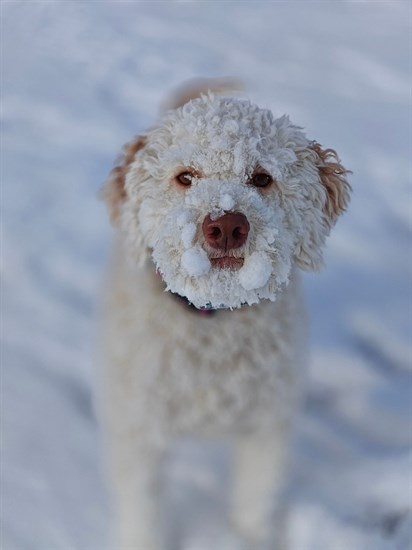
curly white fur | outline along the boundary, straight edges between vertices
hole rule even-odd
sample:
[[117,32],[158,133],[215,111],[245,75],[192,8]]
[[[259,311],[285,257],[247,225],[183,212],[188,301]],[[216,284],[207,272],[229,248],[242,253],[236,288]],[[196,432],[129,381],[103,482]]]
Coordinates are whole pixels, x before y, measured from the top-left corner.
[[[315,158],[309,139],[285,117],[275,120],[270,111],[261,109],[247,101],[216,97],[210,93],[166,114],[161,125],[145,135],[148,145],[137,154],[126,179],[126,191],[129,199],[123,206],[121,226],[128,239],[132,256],[140,263],[150,250],[154,261],[163,276],[169,290],[184,295],[197,307],[206,306],[236,308],[244,304],[254,304],[264,297],[274,301],[277,293],[288,280],[293,262],[306,269],[318,268],[322,261],[322,246],[330,228],[329,220],[323,210],[326,194],[314,162]],[[245,247],[235,253],[245,258],[245,266],[238,272],[215,269],[208,263],[204,238],[198,228],[207,214],[216,219],[226,211],[246,212],[252,229]],[[266,170],[276,179],[276,184],[265,195],[246,183],[256,165]],[[193,178],[191,187],[185,193],[170,183],[179,167],[192,167],[204,175]],[[257,262],[262,271],[251,269],[251,262]]]
[[[349,190],[344,171],[333,150],[323,150],[285,117],[275,119],[271,112],[242,99],[219,97],[209,92],[167,112],[156,126],[126,147],[122,165],[114,170],[104,192],[120,231],[107,297],[102,360],[104,364],[103,411],[115,481],[118,539],[115,548],[159,548],[154,536],[156,469],[170,439],[179,435],[194,434],[231,437],[235,443],[236,454],[233,525],[255,546],[269,536],[267,518],[270,496],[280,484],[287,443],[302,384],[306,349],[304,313],[296,268],[317,269],[322,263],[322,246],[334,222],[347,203]],[[228,212],[242,213],[249,223],[247,240],[229,254],[244,261],[238,270],[213,267],[213,259],[224,253],[210,246],[201,228],[206,216],[215,221]],[[274,183],[266,189],[255,188],[249,181],[258,166],[273,178]],[[224,309],[213,316],[203,317],[164,291],[180,294],[198,308]],[[175,174],[190,169],[192,177],[186,188],[175,183]]]

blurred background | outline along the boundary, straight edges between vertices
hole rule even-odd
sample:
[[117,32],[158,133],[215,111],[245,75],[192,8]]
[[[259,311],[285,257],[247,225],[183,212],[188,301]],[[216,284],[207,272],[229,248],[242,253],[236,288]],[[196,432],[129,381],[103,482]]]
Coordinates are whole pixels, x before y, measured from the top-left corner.
[[[96,323],[100,291],[112,237],[105,209],[96,195],[123,143],[152,123],[169,89],[192,77],[234,75],[244,79],[251,99],[279,115],[286,113],[314,139],[337,150],[345,166],[352,170],[353,201],[329,240],[325,271],[304,277],[312,323],[312,352],[308,395],[295,447],[293,477],[289,489],[291,550],[405,550],[411,547],[412,522],[411,433],[412,396],[411,383],[411,164],[411,4],[406,1],[310,1],[278,2],[156,1],[148,2],[2,1],[2,175],[2,360],[2,550],[101,550],[110,514],[100,459],[98,428],[92,400]],[[172,516],[185,547],[194,550],[235,550],[224,544],[220,489],[227,467],[219,453],[190,445],[170,467],[169,497],[177,503]]]

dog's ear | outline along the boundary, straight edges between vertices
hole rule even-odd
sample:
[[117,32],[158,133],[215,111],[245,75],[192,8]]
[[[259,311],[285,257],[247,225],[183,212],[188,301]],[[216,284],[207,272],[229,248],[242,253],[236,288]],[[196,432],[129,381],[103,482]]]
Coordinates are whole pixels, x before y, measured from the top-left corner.
[[325,239],[341,213],[346,209],[349,201],[351,188],[347,180],[347,175],[351,172],[344,168],[339,159],[336,152],[332,149],[324,149],[319,143],[312,141],[304,148],[302,157],[304,164],[309,160],[311,177],[317,176],[317,182],[310,186],[312,199],[314,208],[307,208],[301,213],[303,224],[305,229],[297,245],[295,253],[295,260],[300,268],[310,271],[320,269],[323,264],[322,253]]
[[134,159],[137,152],[145,147],[146,141],[145,136],[137,136],[124,145],[121,153],[117,161],[115,166],[110,173],[101,191],[101,196],[106,202],[109,212],[110,218],[113,224],[117,224],[120,214],[122,204],[126,198],[125,179],[129,168]]
[[341,163],[335,150],[329,148],[324,150],[318,142],[312,142],[310,147],[315,154],[315,163],[319,172],[320,180],[326,192],[326,200],[324,206],[324,213],[328,224],[330,228],[334,225],[339,216],[346,208],[349,202],[351,187],[347,180],[347,175],[352,172],[345,169]]

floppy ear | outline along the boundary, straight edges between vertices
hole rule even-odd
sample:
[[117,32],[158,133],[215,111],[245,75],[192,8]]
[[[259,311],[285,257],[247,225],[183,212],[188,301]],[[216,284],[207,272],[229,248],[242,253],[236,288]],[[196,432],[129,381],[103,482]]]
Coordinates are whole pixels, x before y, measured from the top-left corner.
[[310,197],[313,202],[314,208],[306,208],[301,214],[304,231],[300,238],[295,251],[295,259],[299,267],[305,270],[317,270],[323,265],[322,254],[325,239],[340,215],[347,207],[349,200],[351,188],[347,180],[347,176],[350,172],[342,166],[336,152],[332,149],[324,149],[316,141],[309,143],[303,151],[303,163],[309,161],[311,177],[316,176],[317,182],[309,186],[312,191]]
[[316,156],[315,162],[318,169],[321,182],[326,191],[326,199],[324,207],[324,213],[330,229],[335,224],[338,217],[346,208],[349,202],[351,187],[346,178],[347,174],[352,173],[345,169],[342,165],[335,150],[331,149],[323,149],[320,144],[316,142],[312,142],[310,148],[315,152]]
[[115,166],[110,173],[101,191],[101,196],[106,202],[109,212],[110,218],[113,224],[117,224],[120,214],[122,204],[126,198],[125,181],[126,175],[130,166],[134,159],[137,152],[145,147],[146,141],[145,137],[141,136],[136,136],[135,138],[123,146],[122,152],[119,157]]

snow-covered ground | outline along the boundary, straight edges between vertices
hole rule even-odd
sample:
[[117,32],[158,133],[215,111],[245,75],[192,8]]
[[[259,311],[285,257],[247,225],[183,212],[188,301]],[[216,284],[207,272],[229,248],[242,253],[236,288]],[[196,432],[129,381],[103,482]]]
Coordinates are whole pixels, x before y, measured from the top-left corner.
[[[2,221],[2,480],[2,550],[102,550],[108,521],[108,501],[99,459],[98,429],[92,405],[94,333],[99,292],[111,236],[106,212],[95,196],[123,142],[153,122],[160,102],[171,88],[189,77],[232,75],[244,78],[252,99],[280,115],[286,113],[322,145],[334,147],[351,170],[354,193],[351,205],[329,241],[326,271],[305,277],[312,322],[313,349],[308,397],[296,443],[294,473],[289,492],[291,550],[406,550],[412,547],[411,419],[412,412],[411,341],[410,151],[411,141],[411,4],[394,0],[357,2],[321,1],[262,2],[190,1],[186,2],[2,1]],[[179,526],[181,539],[191,550],[233,550],[224,535],[221,492],[227,466],[220,450],[188,445],[170,466],[169,497],[175,501],[169,516]]]

